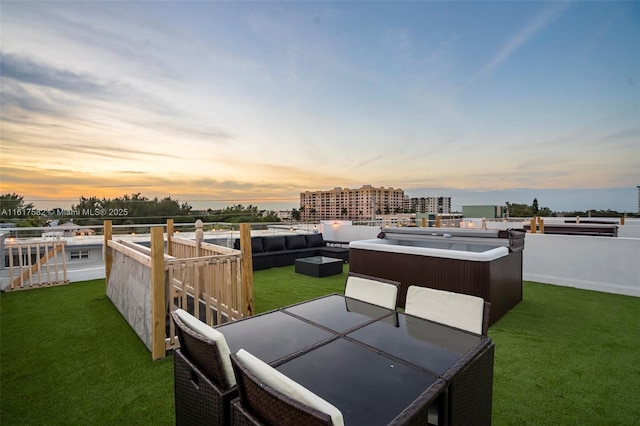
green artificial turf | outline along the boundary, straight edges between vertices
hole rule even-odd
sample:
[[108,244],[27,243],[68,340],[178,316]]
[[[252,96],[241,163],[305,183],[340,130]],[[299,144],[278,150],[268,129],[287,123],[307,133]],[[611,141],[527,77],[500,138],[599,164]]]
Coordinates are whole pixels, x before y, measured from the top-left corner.
[[[104,294],[104,279],[51,288],[0,294],[0,424],[14,425],[35,424],[132,424],[158,425],[174,423],[172,356],[154,362],[146,348]],[[637,424],[640,414],[638,399],[640,392],[640,298],[614,295],[534,283],[524,283],[524,301],[488,330],[496,345],[493,408],[493,423],[497,425],[534,425]],[[343,291],[346,274],[319,279],[295,274],[292,266],[254,272],[254,296],[256,312],[262,312],[325,294]]]
[[4,425],[40,425],[127,424],[174,425],[173,384],[172,356],[152,363],[149,351],[106,296],[104,279],[55,287],[1,294],[0,365],[0,423]]
[[489,329],[489,335],[495,342],[493,413],[494,425],[638,425],[640,420],[640,298],[534,283],[525,282],[523,301]]
[[295,273],[294,267],[274,268],[254,272],[254,308],[257,313],[268,311],[324,295],[334,293],[343,294],[349,265],[345,265],[342,274],[328,277],[317,278]]

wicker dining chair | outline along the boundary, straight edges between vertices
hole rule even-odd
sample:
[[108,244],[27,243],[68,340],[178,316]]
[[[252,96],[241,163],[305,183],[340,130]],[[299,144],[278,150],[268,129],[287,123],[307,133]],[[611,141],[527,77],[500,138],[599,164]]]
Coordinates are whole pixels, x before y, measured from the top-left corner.
[[398,282],[351,272],[348,272],[344,292],[346,297],[361,300],[373,304],[384,307],[388,309],[395,310],[397,302],[397,296],[400,283]]
[[[256,373],[238,356],[242,351],[231,355],[232,363],[236,377],[239,396],[232,403],[232,425],[237,426],[323,426],[334,426],[332,416],[328,413],[299,401],[267,384],[257,375],[262,373]],[[342,415],[335,407],[331,406],[340,415],[338,424],[343,425]],[[301,390],[308,391],[295,383]],[[268,364],[265,368],[272,369]]]
[[170,313],[176,326],[176,330],[180,344],[180,349],[174,350],[174,376],[176,425],[195,425],[204,424],[226,426],[230,424],[230,403],[238,394],[235,385],[235,377],[230,378],[225,368],[218,342],[207,337],[195,331],[182,320],[180,314],[184,319],[185,312],[174,312]]
[[490,308],[490,303],[479,297],[475,296],[430,288],[419,286],[408,286],[405,309],[406,314],[423,318],[486,336],[488,332]]

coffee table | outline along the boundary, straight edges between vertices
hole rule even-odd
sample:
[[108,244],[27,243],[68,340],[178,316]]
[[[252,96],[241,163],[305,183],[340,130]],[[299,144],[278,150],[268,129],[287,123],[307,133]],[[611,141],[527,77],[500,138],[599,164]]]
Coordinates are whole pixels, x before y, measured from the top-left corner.
[[306,275],[316,277],[325,277],[340,274],[343,272],[343,260],[324,256],[312,256],[314,257],[300,258],[295,260],[295,272]]

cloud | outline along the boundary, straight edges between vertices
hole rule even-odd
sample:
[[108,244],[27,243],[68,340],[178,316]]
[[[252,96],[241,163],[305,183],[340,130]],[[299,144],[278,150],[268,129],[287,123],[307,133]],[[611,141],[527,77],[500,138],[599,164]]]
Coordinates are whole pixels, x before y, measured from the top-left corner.
[[163,197],[168,196],[189,202],[193,200],[227,202],[286,201],[293,206],[304,188],[289,184],[275,186],[270,182],[253,182],[234,179],[219,179],[215,177],[191,177],[174,174],[168,176],[157,173],[144,173],[125,170],[117,173],[102,174],[98,172],[78,171],[72,173],[63,169],[34,169],[16,166],[17,167],[3,167],[0,173],[0,177],[7,192],[15,192],[25,196],[29,201],[49,199],[54,196],[58,201],[75,202],[80,195],[114,198],[126,193],[139,192],[148,197]]
[[3,78],[18,81],[24,83],[38,85],[71,92],[85,94],[83,95],[102,93],[105,87],[88,76],[77,74],[67,70],[58,69],[33,61],[27,57],[4,53],[0,53],[0,73]]
[[[234,139],[232,134],[209,123],[199,122],[186,113],[157,98],[155,94],[142,92],[121,81],[105,81],[90,74],[79,73],[42,63],[24,55],[0,53],[0,72],[2,76],[2,108],[0,112],[0,119],[3,124],[3,141],[8,145],[23,146],[27,144],[33,149],[44,149],[59,153],[66,148],[81,153],[102,155],[102,151],[85,144],[88,139],[94,141],[92,145],[96,145],[98,139],[105,141],[121,139],[124,133],[130,138],[137,133],[162,135],[162,140],[172,136],[183,141],[203,141],[216,144]],[[124,154],[146,154],[121,146],[117,151],[113,151],[106,157],[125,158]],[[50,136],[38,143],[34,135],[42,135],[55,130],[57,137]],[[66,142],[51,144],[51,139],[64,138]],[[74,140],[76,144],[69,144],[68,140]]]
[[563,14],[570,4],[569,2],[554,3],[550,6],[544,9],[539,13],[530,21],[516,34],[508,40],[484,67],[479,71],[479,75],[487,75],[493,73],[500,65],[525,44],[532,39],[560,17]]
[[[2,80],[0,86],[2,90],[2,107],[0,110],[0,116],[3,122],[11,122],[17,124],[30,124],[31,122],[26,111],[33,113],[46,114],[59,117],[64,116],[63,109],[54,104],[51,100],[49,96],[44,95],[41,91],[30,90],[18,81],[7,78]],[[1,74],[3,70],[0,70]]]

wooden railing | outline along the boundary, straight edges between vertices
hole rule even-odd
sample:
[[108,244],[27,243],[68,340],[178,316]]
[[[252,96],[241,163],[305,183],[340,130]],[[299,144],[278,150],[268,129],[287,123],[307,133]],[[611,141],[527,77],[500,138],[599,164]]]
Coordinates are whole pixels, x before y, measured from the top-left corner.
[[[225,247],[196,240],[192,240],[183,238],[172,237],[170,241],[170,247],[168,253],[177,258],[185,258],[213,256],[222,255],[237,254],[237,250],[232,249]],[[199,231],[196,229],[196,238],[198,238]]]
[[151,351],[153,360],[164,357],[167,350],[178,346],[175,327],[169,316],[169,312],[179,307],[188,311],[201,320],[210,325],[236,320],[253,313],[252,276],[247,278],[241,251],[202,242],[202,223],[198,220],[195,241],[181,238],[167,238],[168,250],[172,255],[165,254],[165,241],[162,227],[151,228],[151,248],[145,247],[135,243],[111,240],[111,224],[105,221],[105,267],[108,296]]
[[65,248],[66,241],[53,240],[21,241],[14,240],[6,242],[5,247],[8,256],[9,284],[4,291],[12,291],[54,286],[70,283],[67,277]]
[[[246,315],[242,308],[242,289],[241,260],[239,254],[209,256],[205,257],[178,259],[172,259],[165,262],[165,266],[167,270],[170,293],[171,310],[179,307],[192,313],[195,317],[212,326],[218,324],[239,319]],[[169,321],[169,336],[168,349],[178,345],[173,321]]]

